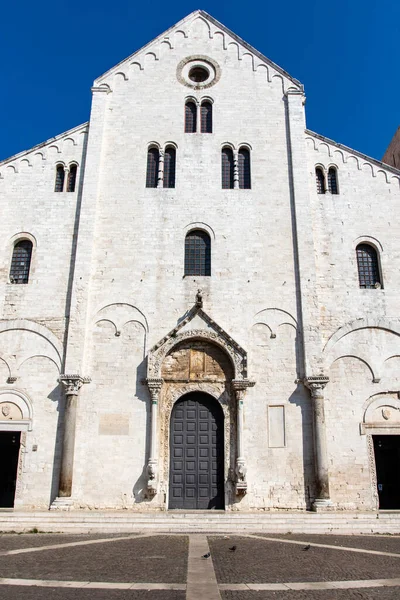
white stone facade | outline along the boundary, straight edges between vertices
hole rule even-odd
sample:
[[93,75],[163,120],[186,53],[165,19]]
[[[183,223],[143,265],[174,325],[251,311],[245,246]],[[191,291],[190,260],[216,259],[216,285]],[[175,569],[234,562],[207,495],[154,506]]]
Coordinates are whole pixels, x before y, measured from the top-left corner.
[[[0,407],[9,405],[14,412],[0,416],[0,431],[22,431],[15,499],[15,508],[48,508],[59,495],[72,507],[156,510],[168,507],[169,471],[169,417],[175,401],[189,391],[200,390],[213,396],[224,407],[224,489],[226,510],[335,508],[372,510],[379,506],[372,435],[400,435],[400,301],[400,254],[399,249],[400,171],[306,130],[304,92],[301,84],[202,11],[197,11],[95,81],[90,122],[0,163],[1,237]],[[231,381],[191,378],[165,381],[163,362],[183,340],[219,346],[233,364]],[[227,145],[251,149],[251,189],[221,189],[221,149]],[[149,145],[168,146],[176,147],[176,183],[174,188],[146,188],[146,162]],[[184,236],[194,228],[208,232],[211,239],[211,276],[184,276]],[[382,287],[375,289],[360,289],[355,247],[364,241],[378,250]],[[213,133],[184,133],[185,100],[213,102]],[[30,239],[34,246],[28,284],[10,283],[10,261],[16,241]],[[212,85],[189,87],[185,66],[190,60],[204,61],[215,69]],[[75,192],[54,192],[56,165],[79,165]],[[337,168],[338,193],[316,194],[315,166]],[[60,468],[69,474],[62,495],[59,491]]]

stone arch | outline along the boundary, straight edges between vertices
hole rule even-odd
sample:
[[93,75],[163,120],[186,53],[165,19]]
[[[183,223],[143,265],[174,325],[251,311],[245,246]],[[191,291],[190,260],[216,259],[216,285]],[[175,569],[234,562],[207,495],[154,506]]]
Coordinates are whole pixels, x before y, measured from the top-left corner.
[[[0,430],[28,431],[32,430],[33,413],[32,404],[29,398],[25,393],[18,389],[2,388],[0,391]],[[7,407],[11,410],[6,414],[4,409]]]
[[172,352],[173,348],[185,340],[200,340],[205,341],[220,347],[228,356],[232,364],[234,371],[233,379],[244,378],[244,361],[247,369],[247,357],[241,354],[226,340],[221,336],[216,333],[201,329],[185,331],[177,335],[173,330],[169,337],[164,338],[159,344],[154,347],[154,352],[150,352],[148,366],[148,376],[154,378],[160,378],[161,374],[162,364],[166,356]]

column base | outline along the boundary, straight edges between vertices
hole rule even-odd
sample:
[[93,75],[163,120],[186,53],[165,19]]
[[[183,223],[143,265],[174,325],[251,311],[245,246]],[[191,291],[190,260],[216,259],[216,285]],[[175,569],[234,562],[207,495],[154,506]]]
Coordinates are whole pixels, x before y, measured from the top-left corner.
[[58,497],[54,499],[49,508],[49,510],[69,511],[73,509],[73,499],[70,497]]
[[318,498],[313,501],[312,506],[312,511],[317,512],[322,512],[335,510],[332,502],[329,498],[326,499],[322,498]]

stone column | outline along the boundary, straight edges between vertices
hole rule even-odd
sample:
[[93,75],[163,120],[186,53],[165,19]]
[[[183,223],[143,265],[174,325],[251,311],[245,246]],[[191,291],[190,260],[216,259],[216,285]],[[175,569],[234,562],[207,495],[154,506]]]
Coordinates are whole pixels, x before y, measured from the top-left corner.
[[243,436],[244,428],[244,398],[246,389],[255,385],[255,383],[246,379],[242,380],[232,380],[232,386],[235,393],[237,405],[237,433],[236,446],[237,450],[236,467],[236,495],[245,494],[247,490],[247,478],[246,480],[247,469],[244,454]]
[[160,149],[159,154],[159,164],[157,178],[157,186],[158,188],[162,188],[164,183],[163,181],[164,173],[164,151]]
[[239,175],[238,156],[238,151],[234,149],[233,154],[233,158],[234,184],[234,189],[239,189]]
[[148,477],[147,486],[149,492],[153,495],[155,495],[157,491],[158,477],[158,456],[157,452],[158,446],[158,405],[160,393],[163,382],[162,378],[146,379],[151,398],[151,414],[149,455],[147,467],[147,473]]
[[323,391],[330,378],[323,376],[307,377],[304,384],[309,388],[311,396],[313,408],[313,423],[314,445],[315,476],[316,482],[316,497],[313,504],[313,510],[325,509],[332,506],[329,489],[329,469],[326,436],[325,416],[324,407],[324,395]]
[[88,378],[84,378],[78,375],[60,375],[60,381],[65,387],[65,391],[66,399],[64,415],[64,428],[59,489],[58,497],[71,497],[73,474],[76,420],[77,402],[79,391],[83,383],[87,383],[91,380]]

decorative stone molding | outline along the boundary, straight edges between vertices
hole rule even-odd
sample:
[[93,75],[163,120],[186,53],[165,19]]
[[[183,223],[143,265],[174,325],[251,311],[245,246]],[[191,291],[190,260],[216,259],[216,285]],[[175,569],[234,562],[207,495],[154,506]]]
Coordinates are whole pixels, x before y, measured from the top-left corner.
[[83,377],[77,374],[68,375],[63,373],[59,378],[59,382],[63,384],[65,388],[65,392],[67,396],[74,395],[78,395],[79,391],[83,384],[91,383],[91,377]]
[[366,435],[367,447],[368,460],[369,468],[371,485],[371,489],[373,508],[377,510],[379,509],[379,499],[377,485],[377,480],[375,459],[375,455],[374,448],[373,439],[372,435]]

